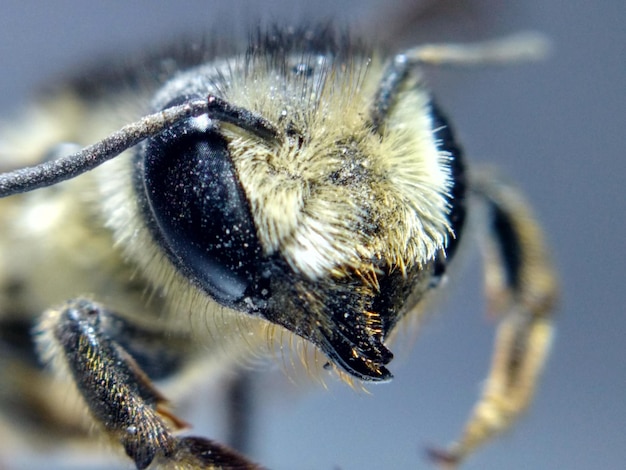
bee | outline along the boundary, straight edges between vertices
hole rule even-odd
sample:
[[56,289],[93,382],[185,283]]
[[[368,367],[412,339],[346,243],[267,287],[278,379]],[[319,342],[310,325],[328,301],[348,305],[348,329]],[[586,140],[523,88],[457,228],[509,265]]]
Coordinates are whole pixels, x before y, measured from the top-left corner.
[[[192,393],[183,377],[194,376],[208,380],[254,356],[272,355],[285,344],[303,355],[310,373],[334,374],[347,383],[391,381],[391,337],[424,317],[431,300],[441,288],[472,225],[481,226],[486,288],[491,310],[501,315],[492,366],[482,395],[458,441],[443,450],[429,450],[431,459],[450,469],[513,424],[530,402],[549,349],[558,284],[541,231],[519,190],[493,173],[469,168],[450,123],[425,86],[421,71],[426,65],[506,62],[535,56],[542,47],[535,37],[523,36],[474,45],[424,45],[390,55],[337,31],[332,25],[297,28],[271,27],[250,36],[246,48],[218,51],[207,42],[176,47],[124,67],[105,65],[59,85],[20,126],[4,128],[5,172],[0,175],[0,361],[5,422],[34,438],[77,438],[91,429],[125,454],[137,468],[261,468],[255,462],[220,442],[182,432],[188,425],[177,417],[163,390]],[[474,212],[482,214],[474,224],[468,222]]]

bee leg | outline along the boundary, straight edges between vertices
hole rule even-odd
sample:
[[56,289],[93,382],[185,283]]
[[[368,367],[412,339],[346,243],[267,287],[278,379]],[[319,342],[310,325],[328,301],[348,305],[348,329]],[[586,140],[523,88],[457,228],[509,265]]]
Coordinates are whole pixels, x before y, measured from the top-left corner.
[[475,175],[472,182],[474,193],[485,202],[487,211],[484,225],[488,232],[481,239],[485,241],[483,247],[486,293],[490,312],[502,316],[497,332],[491,368],[483,393],[473,412],[459,441],[443,451],[431,450],[429,455],[445,468],[454,468],[470,453],[490,439],[499,435],[513,423],[529,404],[549,351],[553,329],[551,319],[558,295],[557,282],[541,231],[527,204],[517,190],[500,180],[490,172]]
[[71,377],[96,422],[109,438],[121,444],[138,469],[144,469],[154,463],[158,468],[213,469],[227,468],[254,469],[260,468],[228,448],[204,438],[175,436],[175,432],[187,426],[166,407],[166,400],[156,389],[138,363],[111,333],[118,330],[123,320],[90,300],[79,299],[68,302],[59,308],[46,311],[35,334],[42,358]]
[[254,401],[253,399],[255,376],[251,371],[242,371],[230,380],[227,386],[226,396],[227,398],[227,428],[228,432],[226,442],[233,448],[241,452],[245,453],[249,451],[251,446],[251,429],[254,416]]

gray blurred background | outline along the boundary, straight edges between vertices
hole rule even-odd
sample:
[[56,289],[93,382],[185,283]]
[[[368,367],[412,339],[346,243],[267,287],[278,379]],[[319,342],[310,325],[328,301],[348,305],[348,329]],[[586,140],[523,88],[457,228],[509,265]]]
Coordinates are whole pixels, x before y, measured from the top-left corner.
[[[45,81],[86,60],[105,54],[137,50],[180,33],[205,31],[218,24],[245,30],[258,17],[279,20],[330,18],[362,26],[373,38],[383,38],[400,48],[421,41],[482,39],[530,28],[548,33],[554,43],[554,55],[545,62],[499,69],[471,70],[450,69],[428,73],[442,107],[451,117],[470,160],[494,162],[525,189],[547,231],[562,275],[563,300],[557,320],[559,334],[534,406],[516,428],[468,461],[466,469],[621,469],[626,465],[626,335],[624,237],[626,204],[624,198],[626,81],[626,6],[622,0],[591,2],[582,0],[476,1],[429,2],[444,4],[444,11],[428,8],[417,20],[407,12],[420,2],[398,1],[204,1],[162,2],[154,1],[86,3],[81,1],[27,2],[4,0],[0,17],[0,115],[7,118]],[[391,367],[396,377],[391,384],[369,387],[369,393],[356,392],[338,383],[329,383],[328,389],[296,387],[276,373],[266,373],[256,386],[262,392],[255,423],[256,436],[253,457],[271,469],[402,469],[429,468],[422,451],[427,444],[445,444],[457,436],[478,393],[489,362],[494,324],[483,313],[479,265],[476,254],[469,256],[464,277],[421,332],[415,346],[400,351]],[[64,456],[36,456],[48,466]],[[40,464],[22,462],[16,468],[37,468]]]

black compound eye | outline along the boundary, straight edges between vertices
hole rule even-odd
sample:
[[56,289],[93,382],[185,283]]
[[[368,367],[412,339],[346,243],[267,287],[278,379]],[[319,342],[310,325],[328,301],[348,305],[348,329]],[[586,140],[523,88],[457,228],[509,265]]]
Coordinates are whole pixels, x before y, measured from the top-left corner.
[[216,130],[208,125],[206,118],[195,118],[182,122],[149,141],[143,155],[143,185],[157,240],[162,244],[178,268],[217,301],[226,306],[234,307],[246,297],[260,291],[258,271],[262,254],[247,199],[239,181],[229,153],[227,142]]

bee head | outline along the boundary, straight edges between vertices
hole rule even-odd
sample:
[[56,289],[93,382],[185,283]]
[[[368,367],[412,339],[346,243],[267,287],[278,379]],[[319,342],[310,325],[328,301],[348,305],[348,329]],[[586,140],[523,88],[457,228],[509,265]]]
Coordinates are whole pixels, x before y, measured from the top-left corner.
[[371,53],[345,53],[346,44],[336,51],[316,49],[304,38],[279,41],[268,35],[265,48],[253,47],[246,55],[191,70],[175,78],[157,95],[156,102],[162,108],[209,94],[213,107],[207,116],[189,117],[146,141],[135,158],[135,183],[152,236],[174,265],[193,285],[227,308],[264,318],[318,345],[340,368],[363,380],[387,380],[391,375],[385,366],[393,356],[384,343],[389,332],[432,277],[438,257],[442,257],[451,231],[448,215],[451,186],[450,153],[438,140],[429,97],[416,77],[406,72],[394,87],[391,102],[380,103],[390,74]]

